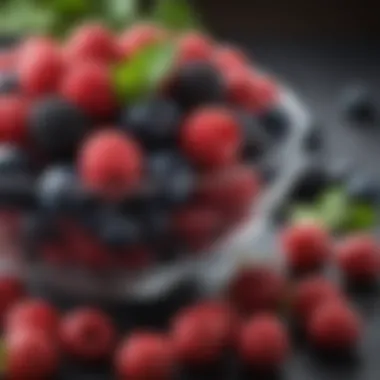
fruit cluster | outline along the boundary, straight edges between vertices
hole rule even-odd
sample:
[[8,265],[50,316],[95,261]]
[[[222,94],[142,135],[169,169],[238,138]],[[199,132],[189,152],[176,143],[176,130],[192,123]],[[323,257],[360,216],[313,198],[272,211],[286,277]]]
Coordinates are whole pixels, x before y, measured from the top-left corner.
[[360,283],[377,280],[380,270],[380,245],[368,235],[352,235],[335,245],[320,225],[301,224],[288,227],[283,232],[280,240],[288,268],[298,270],[304,277],[287,277],[269,268],[245,268],[232,279],[222,298],[200,302],[178,311],[170,321],[166,332],[136,328],[121,339],[112,320],[102,311],[87,307],[72,310],[61,316],[55,308],[41,300],[24,298],[22,285],[14,279],[4,277],[0,282],[0,308],[4,331],[5,373],[12,378],[44,378],[55,373],[58,369],[62,354],[76,361],[87,363],[112,362],[116,377],[122,379],[173,379],[179,368],[194,369],[204,369],[223,360],[225,352],[237,356],[245,369],[262,374],[281,369],[291,354],[292,340],[292,327],[297,326],[301,334],[312,347],[324,353],[334,354],[351,353],[357,346],[362,336],[363,324],[360,316],[350,303],[342,288],[322,275],[310,272],[332,261],[336,263],[343,275],[348,279]]
[[[47,261],[61,265],[68,262],[97,269],[119,267],[134,268],[174,256],[179,252],[200,250],[248,214],[263,185],[256,164],[266,151],[268,138],[273,131],[273,115],[278,107],[279,90],[272,80],[256,71],[242,52],[230,46],[217,44],[205,35],[191,32],[176,36],[153,24],[137,24],[117,36],[100,24],[88,24],[80,27],[62,44],[49,38],[32,37],[11,51],[2,53],[0,84],[0,173],[1,177],[0,204],[27,207],[32,210],[27,223],[27,235],[37,242],[39,254]],[[152,46],[157,46],[163,41],[171,41],[175,47],[174,63],[155,88],[137,99],[120,98],[113,73],[114,68],[133,62]]]

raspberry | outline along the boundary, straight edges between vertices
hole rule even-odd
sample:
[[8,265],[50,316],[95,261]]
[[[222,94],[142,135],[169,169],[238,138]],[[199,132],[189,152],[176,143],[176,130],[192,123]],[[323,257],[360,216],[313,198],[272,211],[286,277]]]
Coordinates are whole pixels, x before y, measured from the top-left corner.
[[139,51],[147,46],[152,45],[165,39],[167,35],[166,31],[155,25],[151,24],[139,24],[125,31],[120,37],[118,43],[120,56],[125,59],[127,59],[131,57]]
[[69,354],[86,361],[92,361],[101,360],[107,358],[112,352],[116,337],[115,331],[111,321],[108,316],[97,310],[96,309],[79,309],[69,314],[62,319],[60,327],[60,337],[64,350]]
[[343,303],[333,301],[331,302],[326,302],[316,309],[310,319],[307,330],[310,341],[319,348],[327,350],[339,350],[351,348],[357,344],[361,336],[361,320],[355,311]]
[[78,164],[80,173],[85,184],[89,187],[104,194],[119,196],[130,190],[137,184],[141,176],[142,170],[142,153],[135,141],[129,138],[121,132],[115,131],[105,131],[96,133],[89,138],[85,143],[80,153]]
[[293,297],[292,305],[297,316],[302,322],[307,322],[317,308],[323,303],[330,300],[339,300],[341,296],[340,292],[334,284],[322,277],[313,276],[302,281],[296,287]]
[[21,88],[25,94],[34,97],[54,93],[58,88],[64,69],[64,65],[61,53],[57,47],[49,42],[40,41],[39,43],[35,42],[34,44],[26,45],[22,52],[19,59],[18,68],[19,79]]
[[173,350],[169,339],[162,335],[155,333],[139,332],[141,333],[134,333],[127,339],[123,342],[117,351],[115,357],[115,363],[116,373],[123,379],[165,380],[170,379],[175,365],[175,359]]
[[28,104],[24,99],[14,96],[0,96],[0,142],[7,142],[21,145],[25,143],[27,136],[27,122]]
[[228,295],[231,302],[240,311],[248,314],[260,311],[276,310],[279,307],[285,296],[286,286],[285,279],[274,271],[264,268],[249,268],[242,271],[233,279],[228,289]]
[[239,344],[239,353],[243,361],[248,365],[255,368],[266,369],[270,369],[277,368],[283,364],[289,353],[290,347],[287,331],[280,321],[275,316],[268,314],[265,314],[255,317],[248,321],[242,329]]
[[331,246],[330,236],[324,228],[316,224],[306,222],[291,226],[285,230],[282,236],[282,247],[287,259],[288,264],[291,269],[303,272],[316,269],[323,265],[330,256]]
[[181,145],[184,152],[193,162],[202,166],[211,167],[222,167],[236,161],[242,144],[242,132],[238,123],[233,116],[227,109],[221,108],[203,108],[190,115],[183,125],[181,136]]
[[239,68],[239,69],[228,70],[223,71],[226,87],[227,99],[232,103],[241,107],[246,110],[251,111],[252,95],[253,95],[251,82],[252,80],[252,73],[246,69]]
[[249,100],[249,109],[257,114],[262,114],[272,108],[278,100],[279,96],[279,92],[277,86],[272,79],[264,76],[252,75],[250,80],[251,90],[251,94]]
[[338,247],[336,260],[340,269],[347,279],[361,282],[374,281],[378,276],[380,267],[379,266],[380,263],[379,246],[372,236],[362,234],[347,237]]
[[213,46],[212,41],[205,36],[196,32],[190,32],[180,37],[178,44],[178,60],[180,64],[186,63],[191,61],[195,61],[210,60],[213,50]]
[[61,86],[61,93],[65,98],[78,106],[90,116],[96,118],[101,119],[109,117],[115,111],[116,105],[115,95],[112,88],[110,75],[107,67],[103,65],[92,62],[81,62],[71,68],[64,77]]
[[32,330],[27,329],[15,332],[6,338],[6,371],[7,378],[18,379],[40,379],[49,377],[55,374],[58,368],[59,360],[59,354],[54,341],[42,331]]
[[216,304],[202,304],[199,306],[191,307],[185,310],[175,317],[172,327],[172,337],[174,350],[179,361],[187,365],[193,365],[200,366],[216,362],[221,356],[226,348],[234,344],[235,336],[236,321],[227,307]]
[[215,50],[213,54],[212,60],[217,67],[221,70],[227,72],[232,71],[230,70],[240,69],[248,67],[249,63],[248,58],[244,54],[244,53],[237,49],[233,47],[229,46],[221,46]]
[[9,312],[6,319],[5,327],[6,331],[11,333],[26,329],[33,330],[41,330],[50,336],[56,336],[58,331],[59,319],[59,314],[53,307],[41,300],[26,300],[15,305]]
[[6,315],[10,309],[16,303],[24,296],[24,289],[23,285],[20,280],[15,278],[9,277],[5,277],[0,279],[0,319],[2,323]]
[[86,24],[76,29],[66,45],[65,52],[69,61],[84,60],[93,60],[105,63],[109,63],[116,59],[116,44],[113,35],[106,27],[101,24],[95,23]]

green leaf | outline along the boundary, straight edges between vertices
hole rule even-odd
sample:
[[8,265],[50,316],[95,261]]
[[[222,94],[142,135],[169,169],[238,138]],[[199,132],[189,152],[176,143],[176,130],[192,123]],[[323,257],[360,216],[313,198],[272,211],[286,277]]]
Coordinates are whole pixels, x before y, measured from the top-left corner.
[[348,231],[367,230],[373,228],[377,223],[377,214],[376,210],[372,205],[361,203],[355,203],[350,205],[346,222],[344,226],[345,230]]
[[170,71],[174,63],[176,52],[176,46],[171,41],[149,46],[138,53],[131,59],[116,66],[113,75],[114,86],[121,102],[130,101],[135,101],[147,96],[157,89],[157,88]]
[[290,214],[290,222],[295,223],[307,221],[314,221],[321,222],[322,220],[319,210],[311,205],[299,204],[292,206]]
[[124,26],[130,23],[135,20],[138,16],[138,0],[108,0],[106,4],[107,4],[108,17],[110,18],[111,22],[119,26]]
[[176,30],[182,30],[195,29],[199,27],[199,20],[198,16],[191,6],[187,0],[156,0],[156,4],[153,10],[153,17],[154,21],[164,26],[169,29]]

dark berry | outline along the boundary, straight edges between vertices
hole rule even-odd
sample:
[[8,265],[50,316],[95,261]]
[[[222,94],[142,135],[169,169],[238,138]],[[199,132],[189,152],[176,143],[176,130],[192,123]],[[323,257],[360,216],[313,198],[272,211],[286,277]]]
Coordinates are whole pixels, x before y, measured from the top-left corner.
[[200,62],[195,62],[193,63],[189,63],[180,68],[173,80],[171,88],[171,94],[176,101],[183,107],[187,109],[196,107],[200,105],[217,103],[223,100],[224,96],[224,84],[222,78],[215,68],[206,63]]
[[19,83],[17,75],[13,73],[9,73],[7,72],[5,73],[1,73],[0,76],[0,94],[5,94],[16,93],[19,89]]
[[348,181],[347,186],[347,190],[349,197],[353,200],[366,203],[375,203],[380,201],[380,183],[376,179],[369,176],[359,174],[353,177]]
[[122,121],[123,129],[132,134],[141,141],[149,148],[158,148],[173,144],[177,138],[179,126],[181,121],[181,113],[176,104],[167,100],[159,99],[153,99],[133,105],[125,111],[122,117]]
[[89,122],[84,114],[77,107],[63,99],[56,97],[51,97],[40,101],[35,104],[30,115],[30,123],[31,133],[34,139],[35,143],[50,155],[59,159],[72,157],[81,141],[87,131],[89,126]]
[[263,126],[270,136],[274,138],[284,138],[289,132],[291,125],[290,119],[288,114],[284,108],[276,106],[277,107],[272,107],[268,110],[263,113],[260,118]]
[[310,129],[307,133],[304,140],[304,147],[307,152],[311,153],[315,153],[320,151],[323,147],[324,140],[323,139],[323,134],[319,125],[315,124],[313,124],[310,128]]
[[344,115],[349,121],[360,123],[374,123],[377,119],[377,106],[370,91],[365,87],[361,86],[358,86],[347,89],[343,97],[342,103]]
[[2,144],[4,145],[0,145],[0,175],[11,176],[22,174],[24,175],[27,174],[29,167],[27,158],[21,150],[14,146],[6,144]]

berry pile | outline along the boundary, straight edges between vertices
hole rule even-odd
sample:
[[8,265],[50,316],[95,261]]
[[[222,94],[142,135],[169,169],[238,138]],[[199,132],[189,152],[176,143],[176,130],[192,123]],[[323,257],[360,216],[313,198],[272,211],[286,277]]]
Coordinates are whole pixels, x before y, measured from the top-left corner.
[[[39,259],[59,265],[66,263],[97,269],[132,268],[167,259],[167,251],[183,252],[203,249],[249,214],[263,186],[258,163],[266,152],[271,131],[264,122],[279,103],[279,90],[274,82],[254,69],[244,54],[233,47],[217,44],[205,35],[194,32],[176,36],[153,24],[136,24],[118,36],[99,23],[80,26],[62,45],[50,38],[32,37],[7,54],[7,64],[2,65],[0,87],[0,202],[7,206],[28,207],[30,211],[27,226],[28,234],[38,246]],[[120,98],[113,73],[114,68],[130,63],[153,46],[157,46],[164,41],[170,41],[175,47],[174,64],[153,90],[138,99]],[[142,260],[136,252],[146,252]]]
[[169,380],[175,378],[179,371],[204,371],[226,359],[226,354],[237,358],[242,370],[261,375],[281,370],[297,346],[300,336],[294,336],[294,325],[313,351],[340,357],[344,353],[351,354],[361,341],[364,326],[361,317],[351,304],[343,288],[320,273],[309,273],[333,261],[345,279],[361,284],[376,281],[380,273],[380,245],[368,235],[352,235],[335,244],[326,232],[318,225],[301,224],[289,227],[282,232],[281,245],[288,269],[297,269],[302,277],[289,277],[268,268],[252,267],[238,272],[228,285],[223,297],[202,301],[179,310],[169,320],[166,331],[137,327],[127,332],[118,329],[111,318],[101,310],[83,306],[63,314],[43,300],[25,298],[22,284],[12,278],[3,278],[0,282],[1,317],[4,334],[4,373],[11,378],[45,378],[56,374],[63,358],[87,365],[99,363],[110,364],[117,379],[156,379]]

